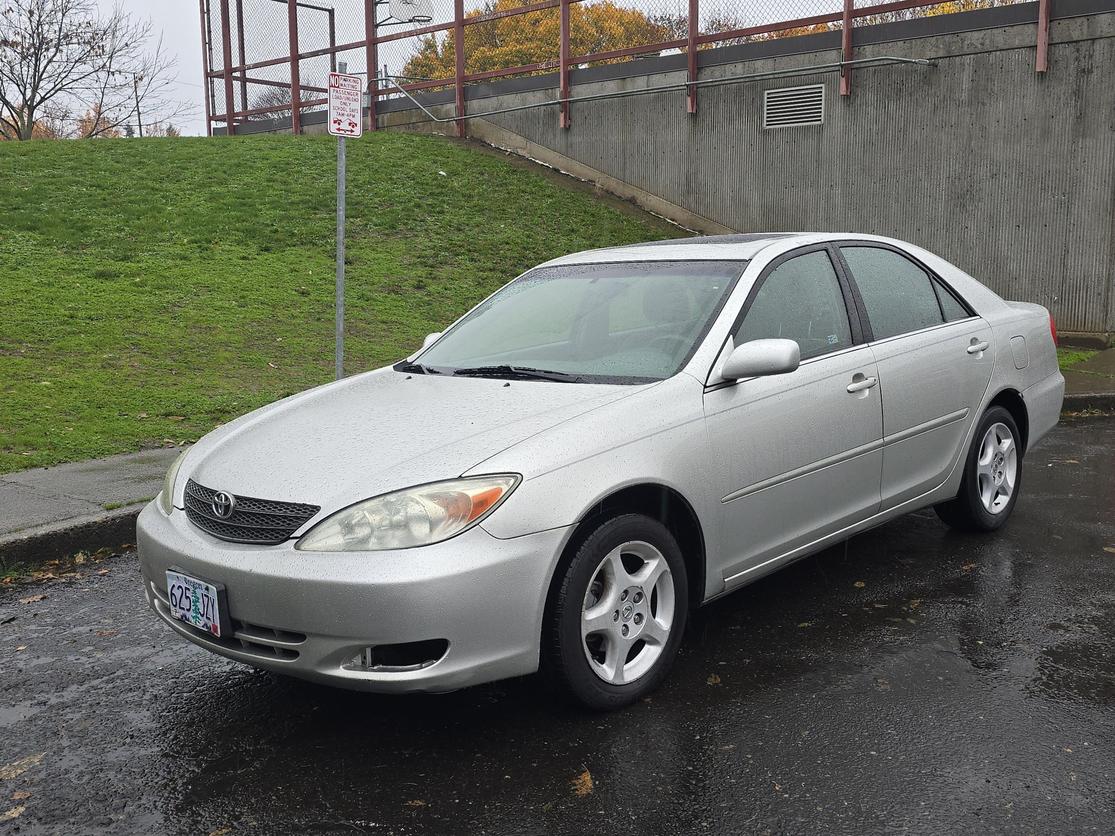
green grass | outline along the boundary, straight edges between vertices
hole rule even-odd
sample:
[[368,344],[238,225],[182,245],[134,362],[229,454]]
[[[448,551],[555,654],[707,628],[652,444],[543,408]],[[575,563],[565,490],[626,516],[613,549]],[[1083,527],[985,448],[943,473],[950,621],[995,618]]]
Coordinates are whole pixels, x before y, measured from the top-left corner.
[[1081,349],[1069,347],[1058,347],[1057,350],[1059,365],[1062,371],[1087,360],[1099,353],[1095,350]]
[[[196,438],[236,415],[332,378],[335,193],[335,142],[325,137],[268,137],[0,144],[0,472],[94,457]],[[379,132],[349,144],[347,372],[359,372],[399,359],[503,282],[537,262],[569,251],[671,236],[671,229],[650,216],[595,199],[589,191],[507,158],[442,138]]]

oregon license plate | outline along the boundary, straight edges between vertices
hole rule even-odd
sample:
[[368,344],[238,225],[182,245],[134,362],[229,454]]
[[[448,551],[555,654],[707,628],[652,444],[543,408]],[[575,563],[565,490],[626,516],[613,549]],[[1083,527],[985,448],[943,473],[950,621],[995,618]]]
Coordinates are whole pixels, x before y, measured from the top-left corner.
[[222,637],[222,624],[227,624],[227,614],[223,610],[225,603],[223,586],[206,582],[189,576],[175,570],[166,570],[168,600],[171,616],[196,628],[217,637]]

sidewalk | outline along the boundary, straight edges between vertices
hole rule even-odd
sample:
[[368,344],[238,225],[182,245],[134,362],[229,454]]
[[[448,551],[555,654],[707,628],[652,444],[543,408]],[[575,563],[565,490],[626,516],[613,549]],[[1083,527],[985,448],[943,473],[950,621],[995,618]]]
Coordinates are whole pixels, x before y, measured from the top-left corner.
[[121,455],[102,459],[17,472],[0,476],[0,568],[22,563],[37,563],[66,556],[77,551],[90,551],[134,542],[134,520],[144,504],[159,493],[167,470],[181,449],[168,448]]
[[1064,410],[1073,412],[1089,409],[1098,409],[1106,411],[1115,411],[1115,349],[1109,349],[1100,352],[1088,360],[1073,366],[1063,372],[1066,381]]

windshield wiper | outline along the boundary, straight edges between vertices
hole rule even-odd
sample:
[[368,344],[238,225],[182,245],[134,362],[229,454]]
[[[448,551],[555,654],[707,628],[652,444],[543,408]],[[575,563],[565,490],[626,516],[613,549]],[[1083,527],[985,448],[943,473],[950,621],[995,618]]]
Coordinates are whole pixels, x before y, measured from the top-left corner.
[[497,378],[511,377],[523,379],[533,379],[575,383],[584,380],[581,376],[564,372],[509,365],[491,365],[456,369],[452,372],[454,376],[492,377]]
[[396,365],[395,368],[398,371],[407,373],[428,374],[441,374],[441,372],[431,367],[425,366],[419,363],[411,362],[403,362]]

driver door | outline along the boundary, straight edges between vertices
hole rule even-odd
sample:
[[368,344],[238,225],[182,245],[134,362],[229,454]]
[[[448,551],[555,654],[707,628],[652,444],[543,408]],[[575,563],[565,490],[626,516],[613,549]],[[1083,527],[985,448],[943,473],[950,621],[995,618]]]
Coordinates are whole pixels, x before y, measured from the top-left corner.
[[721,463],[718,491],[723,549],[721,567],[726,589],[741,584],[759,570],[772,568],[791,552],[876,513],[879,509],[882,461],[882,415],[876,365],[871,351],[863,342],[847,282],[836,268],[827,246],[790,252],[767,267],[750,293],[731,336],[733,345],[760,338],[793,338],[801,349],[802,365],[792,373],[725,382],[710,381],[703,400],[711,443]]

